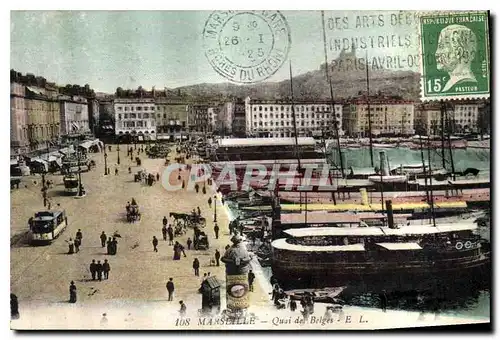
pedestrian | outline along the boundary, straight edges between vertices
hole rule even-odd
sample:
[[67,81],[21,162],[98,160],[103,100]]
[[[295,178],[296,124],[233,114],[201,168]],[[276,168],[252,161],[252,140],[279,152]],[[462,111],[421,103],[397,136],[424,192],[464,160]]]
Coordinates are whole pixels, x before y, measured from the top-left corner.
[[167,241],[167,228],[165,224],[164,224],[162,228],[162,232],[163,240],[166,241]]
[[72,238],[70,238],[68,242],[68,254],[73,254],[74,252],[74,244]]
[[96,266],[97,277],[99,281],[102,281],[102,275],[103,269],[103,265],[102,265],[100,260],[98,260]]
[[217,240],[219,237],[219,227],[217,223],[215,223],[214,228],[215,236]]
[[166,226],[167,226],[168,222],[168,218],[167,220],[166,216],[164,216],[163,221],[163,225]]
[[386,311],[388,300],[385,289],[384,291],[383,289],[380,295],[379,294],[381,309],[384,311],[382,312],[386,312]]
[[168,293],[168,301],[173,301],[173,295],[175,288],[173,280],[173,278],[169,278],[169,280],[166,285],[166,286]]
[[215,252],[215,254],[216,266],[220,266],[220,259],[221,255],[218,249]]
[[152,245],[153,243],[154,252],[158,252],[157,245],[158,245],[158,241],[156,237],[157,236],[153,236]]
[[76,303],[77,299],[77,289],[73,281],[70,282],[69,293],[70,296],[69,301],[71,303]]
[[251,271],[253,270],[249,270],[248,276],[248,280],[249,290],[253,292],[253,283],[255,279],[255,274]]
[[182,300],[178,303],[180,303],[180,307],[181,306],[179,311],[181,318],[185,316],[187,308],[186,307],[186,306]]
[[209,271],[207,274],[207,278],[208,278],[212,275],[211,274]]
[[201,210],[199,206],[197,208],[197,212],[198,216],[202,217],[201,216]]
[[118,243],[115,236],[114,238],[113,236],[113,239],[111,243],[112,247],[111,246],[112,250],[112,255],[116,255],[117,253],[117,243]]
[[108,255],[112,255],[112,240],[110,236],[107,242],[107,253]]
[[225,250],[226,252],[230,247],[230,245],[226,245]]
[[82,244],[82,240],[83,236],[81,229],[78,229],[77,234],[76,232],[76,237],[74,238],[79,239],[80,243],[80,245]]
[[182,181],[182,189],[186,188],[185,187],[185,181]]
[[206,189],[205,184],[202,189],[202,193],[205,194],[206,194]]
[[107,259],[105,259],[103,264],[102,267],[104,275],[104,279],[106,279],[106,281],[109,277],[110,267],[109,263]]
[[118,175],[118,170],[119,169],[115,168],[115,176]]
[[296,301],[292,299],[290,302],[290,309],[293,313],[296,310],[297,306],[297,305]]
[[156,179],[158,183],[159,182],[160,176],[158,172],[156,175]]
[[187,245],[189,251],[191,248],[192,241],[189,236],[187,240]]
[[74,247],[75,253],[78,253],[79,251],[80,244],[80,240],[79,238],[75,238],[74,243]]
[[193,267],[195,276],[199,276],[199,270],[200,264],[198,259],[196,257],[193,262]]
[[103,230],[100,236],[101,244],[102,248],[103,247],[107,246],[106,245],[107,236]]
[[209,196],[208,201],[209,208],[211,208],[212,202],[212,198],[210,197]]
[[169,223],[169,228],[168,226],[167,231],[169,239],[169,245],[173,245],[174,235],[172,226]]
[[92,280],[95,280],[96,278],[96,270],[97,270],[96,266],[95,259],[93,259],[91,264],[90,265],[90,270],[92,278]]

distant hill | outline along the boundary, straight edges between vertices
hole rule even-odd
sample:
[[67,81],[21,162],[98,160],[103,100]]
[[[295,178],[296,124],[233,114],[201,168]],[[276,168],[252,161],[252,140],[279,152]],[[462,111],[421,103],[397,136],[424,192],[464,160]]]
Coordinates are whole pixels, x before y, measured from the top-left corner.
[[[266,82],[249,85],[238,85],[230,83],[210,84],[205,83],[175,88],[185,95],[195,97],[222,98],[238,97],[243,98],[247,96],[262,99],[287,99],[290,95],[290,88],[289,80],[278,82]],[[390,95],[400,96],[405,99],[418,100],[420,88],[420,74],[410,71],[394,71],[380,68],[369,71],[370,81],[370,93],[374,94],[380,92]],[[342,67],[348,63],[353,66],[353,61],[356,57],[355,51],[348,53],[343,53],[335,60],[330,63],[331,75],[334,98],[337,99],[353,97],[366,90],[366,69],[354,69],[350,67]],[[330,91],[325,71],[325,63],[319,69],[293,77],[295,99],[300,100],[314,99],[319,100],[330,100]]]

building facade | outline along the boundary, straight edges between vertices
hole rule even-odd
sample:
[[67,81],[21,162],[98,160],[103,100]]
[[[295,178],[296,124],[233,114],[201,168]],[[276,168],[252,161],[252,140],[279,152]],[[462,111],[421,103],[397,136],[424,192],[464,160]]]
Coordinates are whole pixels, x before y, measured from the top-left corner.
[[61,135],[85,134],[90,132],[89,115],[87,99],[81,96],[74,96],[60,95],[58,99],[60,103],[60,131]]
[[191,134],[200,134],[211,133],[212,131],[210,123],[208,109],[213,106],[207,104],[189,104],[188,107],[188,129]]
[[471,101],[467,102],[461,102],[454,105],[453,112],[453,133],[479,133],[481,124],[480,121],[481,103],[477,101]]
[[[294,136],[294,124],[292,106],[290,102],[286,101],[265,101],[253,100],[248,97],[245,101],[245,124],[247,136],[258,137],[290,137]],[[294,107],[298,136],[320,136],[325,132],[331,130],[337,124],[340,135],[343,135],[342,116],[342,104],[335,104],[332,110],[332,103],[316,101],[318,102],[295,102]]]
[[157,134],[157,139],[172,140],[176,140],[186,138],[182,136],[187,136],[187,124],[188,108],[186,104],[179,101],[174,101],[164,98],[157,98],[155,104],[155,110]]
[[415,110],[414,123],[415,133],[419,135],[436,135],[440,133],[441,127],[441,105],[438,103],[426,103],[415,106]]
[[245,101],[236,101],[233,106],[234,109],[230,123],[231,127],[231,134],[236,137],[244,137],[246,134],[246,124]]
[[36,77],[30,73],[25,76],[11,70],[11,115],[10,119],[11,129],[11,152],[14,154],[20,154],[38,150],[44,149],[58,142],[60,136],[59,105],[57,98],[57,90],[54,84],[47,83],[45,79],[41,77]]
[[113,104],[115,117],[115,135],[119,137],[133,137],[137,136],[139,140],[156,139],[157,129],[156,131],[155,104],[154,99],[128,98],[115,99]]
[[343,107],[343,121],[346,134],[351,137],[364,137],[369,136],[370,128],[369,116],[371,116],[371,131],[373,136],[388,136],[401,135],[405,136],[414,135],[415,131],[414,126],[414,103],[409,101],[400,100],[389,98],[370,98],[368,101],[365,97],[352,100]]

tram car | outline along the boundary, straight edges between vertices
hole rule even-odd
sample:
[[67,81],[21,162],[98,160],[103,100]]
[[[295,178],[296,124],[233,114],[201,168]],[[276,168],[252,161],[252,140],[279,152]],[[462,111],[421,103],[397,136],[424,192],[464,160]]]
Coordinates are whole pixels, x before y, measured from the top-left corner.
[[75,175],[69,174],[71,175],[66,175],[63,179],[65,190],[65,192],[70,194],[74,194],[78,193],[79,181],[77,176]]
[[49,244],[55,240],[67,227],[67,217],[65,211],[48,211],[38,212],[29,220],[30,236],[30,243],[34,245],[39,244]]

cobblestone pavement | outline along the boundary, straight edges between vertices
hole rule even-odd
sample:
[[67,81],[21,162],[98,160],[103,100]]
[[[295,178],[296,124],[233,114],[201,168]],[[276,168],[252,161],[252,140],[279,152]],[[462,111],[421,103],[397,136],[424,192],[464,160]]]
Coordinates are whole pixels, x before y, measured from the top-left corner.
[[[91,154],[98,167],[81,176],[88,196],[78,199],[65,196],[61,175],[49,175],[46,179],[53,179],[55,186],[48,191],[54,209],[58,204],[66,210],[69,224],[65,232],[51,245],[34,247],[23,243],[23,238],[18,236],[27,230],[27,219],[37,211],[44,210],[40,189],[41,177],[31,176],[23,181],[21,189],[11,191],[11,234],[15,240],[11,247],[11,291],[17,295],[20,301],[59,303],[69,301],[69,281],[74,280],[78,290],[78,304],[117,299],[133,301],[164,301],[178,308],[178,300],[184,300],[189,304],[201,307],[201,294],[196,294],[201,282],[200,277],[196,277],[192,268],[193,259],[198,258],[201,264],[200,275],[209,272],[221,280],[225,280],[224,265],[211,267],[210,262],[217,248],[223,255],[225,246],[229,244],[228,219],[218,199],[217,216],[220,231],[219,240],[215,239],[213,228],[214,207],[209,208],[207,200],[214,193],[207,186],[207,194],[185,191],[168,192],[158,181],[151,187],[134,181],[133,177],[139,168],[126,156],[126,152],[120,151],[121,165],[116,165],[117,151],[108,152],[108,165],[111,175],[104,176],[104,154]],[[168,241],[163,241],[161,231],[163,215],[168,217],[170,212],[189,212],[199,206],[207,222],[205,230],[209,238],[210,250],[187,250],[186,239],[194,236],[191,228],[186,235],[174,238],[185,246],[187,256],[174,262],[172,246],[168,246]],[[89,265],[92,259],[101,260],[108,259],[111,269],[109,280],[99,282],[91,280]],[[116,256],[106,256],[106,248],[101,248],[99,236],[103,230],[110,237],[116,230],[121,236],[118,240],[118,251]],[[140,221],[130,224],[125,221],[125,205],[134,196],[143,215]],[[141,152],[142,168],[153,174],[162,173],[164,167],[164,159],[149,159]],[[66,240],[75,236],[77,229],[83,229],[83,242],[78,254],[69,255]],[[252,303],[270,304],[266,293],[257,285],[254,293],[250,293]],[[166,282],[171,276],[176,286],[173,302],[167,302]],[[158,252],[153,252],[152,239],[155,235],[159,241]],[[118,175],[114,175],[115,167],[119,170]],[[132,169],[132,174],[128,174],[128,166]],[[174,160],[175,154],[170,154],[170,159]],[[223,286],[221,296],[225,295]]]

